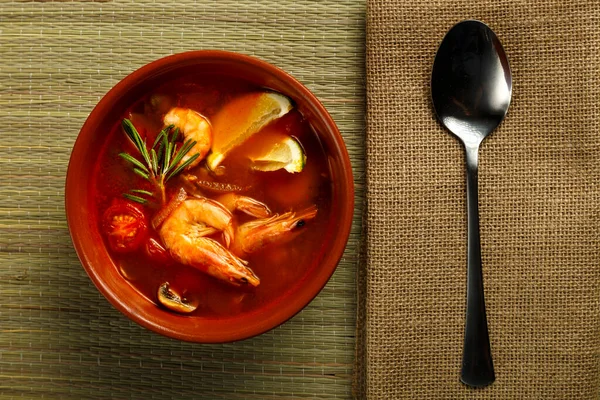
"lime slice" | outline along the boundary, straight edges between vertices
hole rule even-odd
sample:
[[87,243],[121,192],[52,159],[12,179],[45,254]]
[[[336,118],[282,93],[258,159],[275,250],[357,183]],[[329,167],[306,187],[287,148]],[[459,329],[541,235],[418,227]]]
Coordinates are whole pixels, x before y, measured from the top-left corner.
[[277,143],[265,154],[254,157],[250,157],[251,163],[251,167],[256,170],[263,171],[273,171],[283,169],[291,173],[294,173],[302,171],[306,163],[306,156],[300,143],[294,137],[286,137],[284,140]]
[[234,99],[228,103],[211,119],[213,130],[213,141],[211,154],[207,157],[207,165],[212,170],[216,169],[231,150],[237,147],[268,124],[289,112],[293,108],[290,99],[278,93],[270,92],[261,92],[257,93],[248,93]]

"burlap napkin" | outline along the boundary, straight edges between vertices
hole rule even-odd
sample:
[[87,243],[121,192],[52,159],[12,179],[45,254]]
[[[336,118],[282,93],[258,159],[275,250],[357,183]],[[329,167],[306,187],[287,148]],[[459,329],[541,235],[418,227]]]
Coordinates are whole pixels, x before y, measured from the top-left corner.
[[[367,241],[361,283],[356,388],[357,397],[373,399],[513,399],[600,399],[600,55],[600,3],[596,0],[515,0],[491,1],[369,0],[367,14],[367,94],[368,104],[367,159]],[[448,28],[462,19],[480,19],[497,33],[510,59],[513,75],[513,100],[506,120],[484,143],[480,152],[479,191],[484,278],[490,334],[497,380],[490,388],[473,390],[459,383],[466,297],[466,213],[463,151],[458,141],[437,123],[429,97],[430,71],[437,48]]]

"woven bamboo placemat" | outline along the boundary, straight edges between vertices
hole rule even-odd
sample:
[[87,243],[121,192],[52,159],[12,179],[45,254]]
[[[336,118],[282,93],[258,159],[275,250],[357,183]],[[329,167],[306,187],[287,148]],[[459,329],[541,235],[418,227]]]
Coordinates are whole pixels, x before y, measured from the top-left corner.
[[[5,398],[190,398],[227,399],[350,398],[354,346],[356,301],[355,276],[363,193],[364,103],[364,2],[349,0],[304,1],[294,0],[263,0],[163,1],[32,2],[1,2],[0,9],[0,397]],[[209,48],[230,50],[257,56],[288,71],[312,90],[328,108],[344,136],[353,163],[357,194],[355,223],[345,256],[327,287],[304,311],[278,329],[250,340],[226,345],[195,345],[165,338],[135,325],[110,306],[89,280],[73,250],[64,215],[64,179],[71,149],[81,125],[100,98],[124,76],[148,62],[172,53]]]

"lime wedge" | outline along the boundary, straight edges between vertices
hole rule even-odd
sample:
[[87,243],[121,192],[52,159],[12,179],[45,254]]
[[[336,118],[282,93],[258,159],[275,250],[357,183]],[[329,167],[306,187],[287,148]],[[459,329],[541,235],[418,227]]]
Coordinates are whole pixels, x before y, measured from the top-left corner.
[[301,172],[306,164],[306,156],[300,143],[294,137],[286,137],[284,140],[277,143],[265,154],[254,157],[250,157],[251,166],[254,170],[263,171],[273,171],[283,169],[291,173]]

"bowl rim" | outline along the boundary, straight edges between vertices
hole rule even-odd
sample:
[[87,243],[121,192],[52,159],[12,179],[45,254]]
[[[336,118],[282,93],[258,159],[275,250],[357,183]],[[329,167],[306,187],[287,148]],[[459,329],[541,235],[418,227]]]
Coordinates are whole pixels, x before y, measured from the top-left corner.
[[[347,245],[353,221],[354,207],[354,184],[351,163],[344,141],[335,122],[324,106],[308,88],[282,69],[255,57],[235,52],[220,50],[196,50],[170,55],[156,60],[144,65],[123,78],[107,92],[91,111],[78,134],[71,153],[65,181],[65,207],[69,232],[77,255],[85,271],[102,295],[118,310],[131,320],[148,329],[165,336],[189,342],[206,343],[223,343],[247,339],[266,332],[283,324],[306,307],[323,289],[337,268]],[[275,301],[245,315],[250,316],[258,312],[274,308],[271,314],[260,318],[249,327],[229,326],[217,333],[205,331],[208,326],[194,325],[193,329],[171,329],[142,314],[124,299],[117,295],[108,283],[102,280],[97,268],[103,268],[94,264],[94,251],[83,241],[78,239],[83,233],[78,231],[78,217],[86,211],[72,199],[82,196],[78,180],[80,174],[74,172],[77,157],[81,157],[84,147],[93,137],[95,115],[100,112],[109,111],[111,101],[127,89],[140,84],[157,72],[180,65],[206,60],[245,64],[263,71],[290,86],[300,94],[304,101],[318,112],[318,116],[333,142],[333,147],[329,151],[339,155],[339,167],[344,191],[341,195],[342,204],[335,205],[342,209],[336,235],[325,257],[329,265],[327,269],[321,268],[311,276],[311,285],[303,285],[307,288],[297,291],[297,296],[289,300],[285,293],[280,296],[284,301]],[[220,319],[202,320],[217,322]],[[181,316],[189,322],[192,318]],[[128,283],[123,277],[124,286]]]

